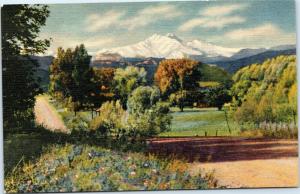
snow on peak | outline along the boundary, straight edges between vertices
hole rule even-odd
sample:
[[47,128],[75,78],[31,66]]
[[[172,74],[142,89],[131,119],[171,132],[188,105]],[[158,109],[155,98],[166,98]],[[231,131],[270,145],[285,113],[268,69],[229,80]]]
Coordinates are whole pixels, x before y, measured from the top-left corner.
[[103,56],[102,53],[108,54],[109,53],[117,53],[123,57],[127,57],[134,58],[136,57],[141,58],[155,57],[156,58],[182,58],[188,56],[197,56],[214,57],[218,56],[225,57],[229,57],[241,49],[227,48],[219,46],[214,45],[203,41],[198,40],[194,40],[189,42],[185,42],[172,33],[167,33],[166,35],[154,34],[148,38],[135,44],[130,45],[122,47],[118,47],[109,49],[103,49],[98,51],[95,58],[99,60],[99,57]]

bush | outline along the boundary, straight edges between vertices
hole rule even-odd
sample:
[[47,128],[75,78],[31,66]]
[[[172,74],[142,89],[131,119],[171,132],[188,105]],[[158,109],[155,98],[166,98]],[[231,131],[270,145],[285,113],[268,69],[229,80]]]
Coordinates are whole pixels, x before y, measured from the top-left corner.
[[99,108],[100,115],[91,121],[90,126],[91,129],[101,133],[99,134],[106,136],[110,134],[111,135],[115,135],[125,130],[126,126],[126,118],[127,114],[125,110],[123,109],[121,104],[120,101],[112,101],[110,102],[106,102],[102,105],[100,109]]
[[263,121],[265,122],[261,122],[258,126],[256,125],[249,126],[241,131],[241,135],[243,136],[258,137],[279,138],[292,139],[297,139],[298,137],[298,128],[296,124],[292,123],[281,123],[283,122],[278,123],[274,123]]
[[136,190],[152,190],[187,189],[204,189],[211,188],[216,186],[216,182],[212,177],[199,174],[195,176],[190,175],[187,164],[181,161],[168,159],[161,160],[153,156],[147,156],[135,153],[120,153],[98,147],[75,145],[68,145],[64,146],[55,146],[47,153],[41,156],[39,160],[33,164],[27,163],[5,178],[5,189],[7,193],[36,192],[64,192],[97,191],[113,191]]
[[124,69],[120,68],[119,68],[115,71],[112,88],[115,94],[117,99],[119,99],[121,104],[122,104],[123,108],[126,108],[126,104],[129,96],[131,92],[139,86],[147,84],[146,83],[146,76],[147,72],[143,69],[145,68],[140,68],[132,66],[129,66]]
[[139,134],[140,136],[147,137],[152,136],[170,129],[171,117],[168,113],[169,113],[169,106],[165,104],[159,103],[160,93],[158,89],[159,88],[155,88],[147,86],[146,87],[140,86],[132,92],[128,100],[127,104],[129,116],[128,123],[128,127],[135,133]]

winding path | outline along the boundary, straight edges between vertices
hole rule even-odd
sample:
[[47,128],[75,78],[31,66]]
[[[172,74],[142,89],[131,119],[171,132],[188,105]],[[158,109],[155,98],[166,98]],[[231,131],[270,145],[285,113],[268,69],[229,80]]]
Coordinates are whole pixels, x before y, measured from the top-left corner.
[[37,98],[36,96],[36,101],[34,109],[35,115],[35,119],[38,124],[42,125],[46,128],[52,131],[59,131],[65,133],[69,133],[69,131],[63,122],[59,115],[56,111],[43,96],[38,96]]

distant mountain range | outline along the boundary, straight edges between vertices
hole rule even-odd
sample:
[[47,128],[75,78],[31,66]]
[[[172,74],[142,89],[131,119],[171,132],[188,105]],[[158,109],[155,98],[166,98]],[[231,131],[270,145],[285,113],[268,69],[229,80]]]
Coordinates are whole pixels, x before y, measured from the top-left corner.
[[115,61],[125,60],[129,58],[131,59],[135,58],[139,59],[152,58],[170,59],[168,58],[182,58],[186,57],[206,63],[218,64],[222,64],[224,62],[230,62],[241,59],[253,56],[267,52],[274,51],[274,53],[279,53],[283,51],[290,50],[295,50],[295,45],[282,45],[274,47],[268,48],[230,48],[219,46],[200,40],[185,41],[175,35],[171,33],[167,33],[169,34],[163,35],[155,34],[146,39],[135,44],[129,45],[123,47],[119,47],[108,49],[103,49],[97,52],[97,53],[94,57],[94,61],[104,61],[108,59]]
[[135,44],[122,47],[118,47],[109,49],[103,49],[97,52],[94,60],[101,60],[106,58],[109,56],[116,55],[116,57],[121,56],[125,58],[167,58],[165,59],[174,58],[179,58],[190,57],[194,58],[198,60],[203,60],[216,59],[214,60],[230,57],[241,49],[237,48],[228,48],[215,45],[199,40],[195,40],[187,42],[181,39],[172,33],[167,33],[169,34],[163,35],[155,34],[144,40]]
[[[145,40],[135,44],[126,46],[109,49],[103,49],[97,52],[90,65],[99,68],[104,67],[123,68],[129,65],[133,65],[139,67],[143,67],[148,72],[147,76],[151,79],[153,76],[160,61],[164,59],[188,57],[205,63],[219,66],[228,72],[233,73],[245,66],[255,63],[261,63],[267,59],[275,57],[279,55],[292,55],[296,54],[296,45],[284,45],[268,48],[228,48],[216,45],[199,40],[185,41],[173,34],[169,33],[165,35],[161,35],[155,34]],[[51,56],[46,56],[42,57],[36,56],[31,56],[39,62],[40,66],[38,69],[38,74],[44,79],[43,84],[49,82],[43,77],[49,74],[49,67],[55,57]]]
[[246,57],[240,58],[233,60],[217,61],[213,63],[223,68],[225,70],[230,73],[234,73],[240,69],[246,66],[257,63],[259,64],[264,62],[264,61],[268,59],[273,58],[280,55],[296,55],[296,48],[290,48],[292,49],[282,50],[267,50],[264,52],[253,55]]

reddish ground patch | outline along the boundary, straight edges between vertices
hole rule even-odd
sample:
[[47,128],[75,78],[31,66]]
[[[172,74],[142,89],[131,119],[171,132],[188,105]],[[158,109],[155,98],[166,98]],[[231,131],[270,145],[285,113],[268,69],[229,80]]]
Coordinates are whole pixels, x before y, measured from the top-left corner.
[[190,162],[200,161],[201,162],[215,162],[236,161],[247,160],[268,159],[272,159],[288,157],[298,157],[298,145],[296,140],[279,140],[260,138],[255,138],[224,137],[200,138],[188,137],[186,138],[158,138],[152,139],[149,148],[149,152],[164,156],[173,155],[184,159]]
[[294,187],[298,186],[298,144],[296,140],[278,140],[261,138],[255,139],[233,137],[203,138],[156,138],[151,140],[149,147],[149,152],[164,157],[172,155],[190,162],[190,169],[192,173],[196,173],[200,170],[207,172],[213,172],[221,185],[232,188],[251,187],[251,188],[264,187]]

